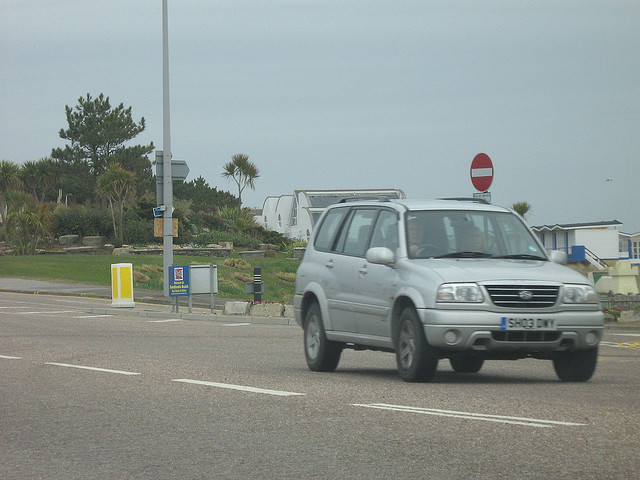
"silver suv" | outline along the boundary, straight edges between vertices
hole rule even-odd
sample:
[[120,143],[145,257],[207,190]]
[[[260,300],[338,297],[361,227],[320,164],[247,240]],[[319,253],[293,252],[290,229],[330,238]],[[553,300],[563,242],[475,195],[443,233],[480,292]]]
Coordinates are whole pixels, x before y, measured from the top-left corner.
[[429,381],[434,377],[439,359],[447,357],[455,372],[478,373],[485,360],[510,360],[530,357],[552,360],[557,376],[564,381],[587,381],[595,371],[604,318],[597,293],[584,276],[562,265],[568,260],[566,254],[558,251],[547,252],[518,215],[509,209],[476,202],[449,200],[381,200],[341,202],[327,208],[318,222],[297,273],[294,307],[296,321],[304,330],[304,348],[308,367],[315,371],[335,371],[344,348],[367,349],[395,352],[400,376],[407,381]]

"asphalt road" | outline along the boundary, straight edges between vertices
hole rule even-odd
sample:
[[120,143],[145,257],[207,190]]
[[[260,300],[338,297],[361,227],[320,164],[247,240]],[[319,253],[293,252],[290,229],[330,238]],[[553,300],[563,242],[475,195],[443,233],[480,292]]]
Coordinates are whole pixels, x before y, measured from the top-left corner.
[[558,381],[549,361],[487,362],[480,374],[456,375],[444,360],[433,384],[406,384],[398,378],[393,354],[345,351],[336,373],[310,373],[304,361],[301,330],[295,325],[260,324],[259,319],[218,316],[212,321],[132,316],[126,310],[115,314],[95,314],[102,301],[83,298],[0,293],[0,479],[104,479],[287,478],[304,479],[365,478],[617,479],[636,478],[640,468],[640,328],[607,330],[596,375],[589,383],[569,384]]

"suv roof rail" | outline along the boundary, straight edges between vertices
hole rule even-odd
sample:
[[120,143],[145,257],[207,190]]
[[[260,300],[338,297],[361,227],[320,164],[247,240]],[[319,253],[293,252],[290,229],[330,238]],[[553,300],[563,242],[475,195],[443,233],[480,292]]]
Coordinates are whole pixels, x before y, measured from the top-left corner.
[[482,198],[460,197],[450,197],[448,198],[440,198],[440,200],[459,201],[464,201],[469,202],[480,203],[489,205],[490,203],[486,201],[486,200]]
[[343,203],[359,201],[373,201],[388,202],[391,200],[387,197],[381,196],[370,196],[368,197],[345,197],[338,201],[337,203]]

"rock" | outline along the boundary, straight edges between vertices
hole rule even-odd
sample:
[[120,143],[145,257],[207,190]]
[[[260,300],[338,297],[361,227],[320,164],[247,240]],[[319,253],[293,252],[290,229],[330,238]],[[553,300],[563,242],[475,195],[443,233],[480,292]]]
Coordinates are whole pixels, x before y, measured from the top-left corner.
[[283,313],[284,309],[284,305],[277,303],[262,303],[260,304],[255,304],[251,306],[250,313],[251,316],[266,317],[281,317]]
[[67,246],[74,246],[81,245],[82,243],[82,238],[78,235],[63,235],[59,237],[58,241],[60,245]]
[[283,316],[289,318],[295,318],[293,305],[289,304],[285,304],[284,307]]
[[619,320],[620,323],[636,322],[640,322],[640,311],[638,310],[629,310],[625,311],[622,311]]
[[225,302],[224,307],[224,315],[248,315],[250,307],[250,302],[238,301],[231,301],[229,302]]
[[82,245],[85,246],[101,247],[101,246],[105,245],[106,241],[104,237],[102,236],[87,236],[82,238]]
[[261,251],[246,251],[238,252],[238,253],[241,258],[244,257],[264,257],[265,253],[266,252],[259,250]]

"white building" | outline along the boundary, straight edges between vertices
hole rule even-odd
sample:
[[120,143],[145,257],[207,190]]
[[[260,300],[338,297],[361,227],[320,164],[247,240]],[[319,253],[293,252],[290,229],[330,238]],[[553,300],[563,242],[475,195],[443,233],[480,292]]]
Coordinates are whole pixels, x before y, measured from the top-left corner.
[[277,197],[267,197],[263,205],[261,214],[254,217],[255,222],[267,229],[278,232],[290,238],[308,240],[318,219],[326,207],[345,198],[407,198],[401,189],[362,189],[360,190],[295,190],[293,195],[284,195]]
[[[534,226],[532,228],[538,235],[544,246],[549,250],[560,250],[565,251],[572,262],[588,261],[599,268],[604,268],[603,261],[612,260],[631,259],[629,248],[622,249],[621,237],[626,235],[617,230],[623,224],[616,220],[599,222]],[[636,242],[639,240],[636,235]]]
[[619,241],[619,252],[620,258],[626,258],[630,259],[632,264],[640,264],[640,232],[633,234],[629,234],[620,232]]

